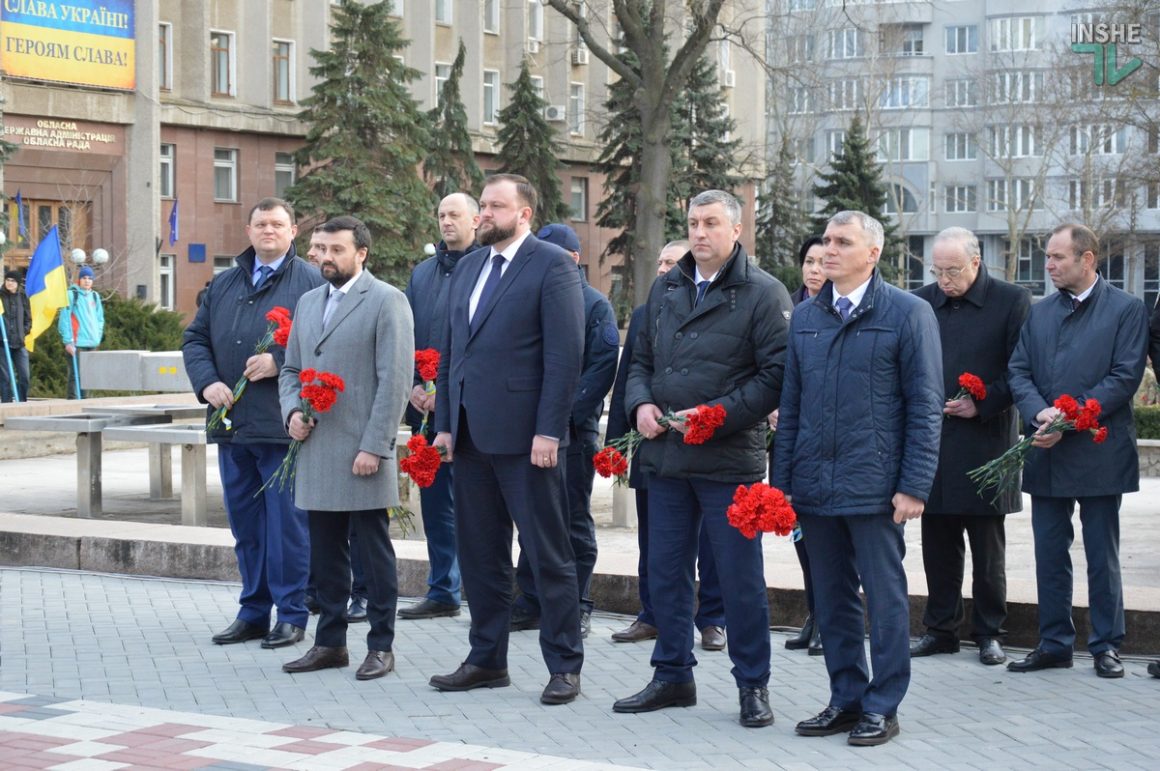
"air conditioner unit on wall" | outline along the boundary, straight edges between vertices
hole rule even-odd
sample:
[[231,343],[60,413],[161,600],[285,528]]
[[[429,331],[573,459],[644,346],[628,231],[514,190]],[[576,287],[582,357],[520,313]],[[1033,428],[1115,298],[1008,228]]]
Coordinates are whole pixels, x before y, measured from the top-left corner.
[[547,121],[552,122],[564,122],[566,119],[566,109],[565,105],[547,105],[544,110],[544,116]]
[[735,87],[736,76],[734,70],[725,70],[722,85],[726,88],[731,88]]
[[572,50],[572,65],[587,65],[589,62],[589,51],[585,46],[580,46]]

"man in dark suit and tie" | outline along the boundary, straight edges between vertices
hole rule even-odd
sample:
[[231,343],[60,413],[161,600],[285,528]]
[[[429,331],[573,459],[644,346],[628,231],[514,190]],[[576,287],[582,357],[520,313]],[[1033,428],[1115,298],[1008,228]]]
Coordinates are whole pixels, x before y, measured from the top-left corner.
[[455,461],[454,487],[456,528],[463,585],[471,601],[470,655],[453,674],[432,676],[430,685],[445,692],[509,685],[507,654],[512,596],[511,565],[513,523],[518,527],[541,600],[541,649],[551,677],[540,698],[544,704],[567,704],[578,696],[583,655],[575,562],[569,535],[560,451],[568,441],[568,421],[581,369],[584,334],[583,299],[579,275],[568,252],[532,237],[529,226],[538,201],[536,191],[524,176],[500,173],[489,178],[481,197],[478,243],[488,247],[463,258],[451,277],[449,320],[437,384],[435,445],[443,450],[445,462]]

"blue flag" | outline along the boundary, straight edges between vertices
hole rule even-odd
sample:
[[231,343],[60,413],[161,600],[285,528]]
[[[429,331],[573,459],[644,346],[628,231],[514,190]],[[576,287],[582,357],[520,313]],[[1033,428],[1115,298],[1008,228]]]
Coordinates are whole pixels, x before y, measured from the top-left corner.
[[21,191],[18,189],[15,199],[17,209],[18,227],[19,235],[23,238],[27,238],[27,230]]
[[169,246],[174,245],[179,239],[178,199],[175,197],[168,221],[169,225]]

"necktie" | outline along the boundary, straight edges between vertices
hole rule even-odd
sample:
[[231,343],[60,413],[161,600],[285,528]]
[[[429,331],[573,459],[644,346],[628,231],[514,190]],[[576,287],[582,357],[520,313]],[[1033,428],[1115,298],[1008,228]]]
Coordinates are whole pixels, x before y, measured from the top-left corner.
[[702,301],[711,282],[708,280],[702,280],[697,282],[697,292],[694,304],[694,308]]
[[258,269],[259,275],[254,284],[254,288],[257,289],[264,285],[273,272],[273,268],[267,265],[261,265]]
[[475,320],[486,306],[489,300],[494,293],[502,276],[502,270],[505,260],[502,254],[498,253],[493,256],[491,270],[484,284],[473,314],[470,321],[470,327],[473,333],[476,328]]
[[338,305],[342,300],[345,293],[341,290],[336,290],[331,293],[324,311],[323,324],[325,329]]
[[1071,302],[1072,312],[1078,311],[1082,303],[1082,301],[1075,297],[1071,297]]
[[835,304],[841,316],[843,321],[848,319],[853,308],[853,304],[848,297],[840,297]]

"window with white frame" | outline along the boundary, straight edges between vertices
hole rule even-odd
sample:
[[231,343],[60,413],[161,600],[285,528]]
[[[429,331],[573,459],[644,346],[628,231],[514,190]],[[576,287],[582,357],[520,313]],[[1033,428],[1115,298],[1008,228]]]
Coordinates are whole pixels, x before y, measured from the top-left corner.
[[731,50],[731,45],[729,39],[723,39],[718,42],[717,50],[718,58],[718,81],[724,85],[727,72],[732,71]]
[[434,100],[437,105],[440,99],[443,87],[449,78],[452,68],[450,64],[436,62],[434,65]]
[[528,39],[537,42],[543,41],[544,37],[544,19],[543,6],[540,0],[528,0]]
[[973,107],[978,105],[978,86],[977,81],[970,79],[955,79],[946,81],[946,107]]
[[483,32],[490,34],[498,34],[500,30],[500,0],[484,0],[483,5]]
[[582,135],[585,131],[586,122],[585,93],[585,86],[581,83],[570,83],[569,92],[568,118],[570,133],[578,135]]
[[828,31],[826,39],[826,59],[845,59],[861,57],[865,55],[864,42],[864,33],[859,28],[852,27]]
[[584,177],[572,176],[570,183],[570,218],[575,221],[586,221],[588,218],[588,178]]
[[167,91],[173,88],[172,56],[173,52],[173,27],[171,23],[161,22],[159,26],[158,33],[158,89]]
[[902,185],[895,183],[890,185],[890,190],[887,195],[884,208],[884,212],[890,214],[908,213],[918,213],[918,207],[917,200],[911,191]]
[[403,17],[405,10],[405,0],[387,0],[389,11],[390,14],[398,17]]
[[844,130],[831,130],[826,132],[826,146],[829,159],[841,158],[844,153],[844,145],[846,133]]
[[453,16],[453,4],[452,0],[435,0],[434,5],[434,16],[436,24],[448,25],[452,24]]
[[864,102],[864,81],[859,78],[844,78],[829,82],[829,106],[831,110],[846,111],[858,109]]
[[924,55],[924,30],[922,24],[892,24],[880,26],[880,50],[886,53],[890,53],[901,56],[919,56]]
[[990,27],[990,50],[997,52],[1033,50],[1037,50],[1037,18],[1028,16],[992,19]]
[[972,185],[945,185],[944,190],[945,213],[971,213],[976,211],[976,187]]
[[951,55],[978,53],[978,29],[977,25],[946,26],[946,53]]
[[529,75],[533,90],[538,98],[545,99],[544,80],[542,76],[534,75]]
[[788,86],[787,100],[788,104],[787,108],[789,114],[804,114],[812,111],[812,91],[808,86],[794,85]]
[[1160,182],[1152,181],[1147,184],[1145,196],[1145,206],[1149,209],[1160,209]]
[[210,45],[211,53],[210,62],[212,75],[211,80],[211,95],[217,97],[232,97],[236,93],[234,33],[222,31],[210,31]]
[[929,160],[929,128],[899,127],[884,130],[878,137],[878,148],[877,157],[880,162],[895,161],[922,161]]
[[274,102],[278,104],[292,104],[295,100],[294,67],[294,45],[292,41],[275,39],[272,43],[272,63],[274,87],[273,92]]
[[813,163],[815,159],[815,145],[813,136],[803,137],[791,141],[792,163],[796,164],[801,163]]
[[992,158],[1001,159],[1041,156],[1042,152],[1037,143],[1037,133],[1036,126],[1027,124],[1013,124],[988,127],[990,154]]
[[237,149],[219,148],[214,148],[214,200],[222,202],[236,202],[238,198],[238,153]]
[[[1045,279],[1045,268],[1046,254],[1039,238],[1031,237],[1023,237],[1019,242],[1016,248],[1016,281],[1021,284],[1025,284],[1035,288],[1043,287]],[[1010,252],[1010,241],[1005,241]]]
[[1102,244],[1106,256],[1100,261],[1102,274],[1110,284],[1122,290],[1126,290],[1127,262],[1122,246],[1114,242],[1110,244]]
[[1153,242],[1144,244],[1144,263],[1143,284],[1145,306],[1150,309],[1156,307],[1158,294],[1160,294],[1160,244]]
[[787,43],[788,55],[790,63],[801,63],[813,61],[815,54],[815,37],[811,34],[803,34],[790,37]]
[[175,267],[176,257],[172,254],[159,254],[158,258],[159,278],[159,293],[158,306],[167,310],[173,310],[175,303]]
[[213,259],[213,275],[216,276],[230,269],[234,266],[234,257],[226,255],[215,255]]
[[1069,146],[1071,155],[1116,155],[1124,153],[1127,148],[1128,140],[1128,134],[1126,128],[1105,124],[1073,125],[1069,131]]
[[945,159],[949,161],[968,160],[974,160],[977,156],[977,146],[974,134],[969,132],[952,132],[945,135],[946,144],[945,151]]
[[1019,211],[1028,209],[1033,210],[1041,207],[1038,198],[1036,180],[1029,178],[999,178],[987,180],[987,187],[988,196],[987,207],[989,211]]
[[172,198],[175,193],[175,144],[162,143],[160,147],[159,157],[160,161],[159,195],[163,198]]
[[296,180],[296,165],[292,153],[275,153],[275,162],[274,166],[275,176],[275,195],[278,197],[284,197],[285,192]]
[[990,102],[997,104],[1007,104],[1034,103],[1042,98],[1044,91],[1044,73],[1036,71],[1007,71],[993,74],[991,81],[991,89]]
[[500,81],[500,72],[493,70],[483,70],[483,81],[482,102],[483,108],[482,123],[487,124],[495,124],[497,119]]
[[928,77],[903,76],[889,79],[879,99],[879,106],[883,109],[903,109],[915,107],[929,107],[929,90],[930,82]]

